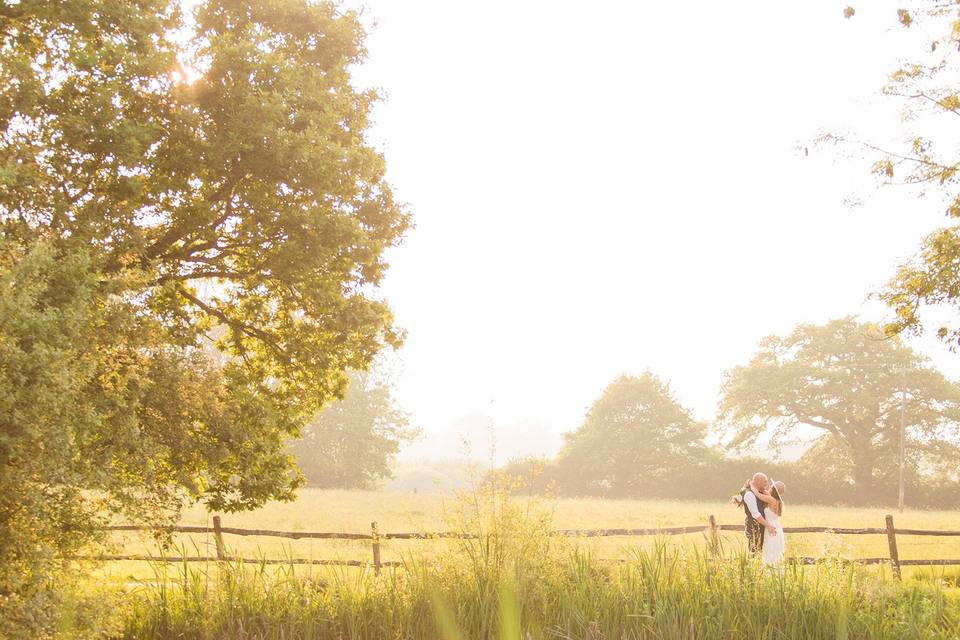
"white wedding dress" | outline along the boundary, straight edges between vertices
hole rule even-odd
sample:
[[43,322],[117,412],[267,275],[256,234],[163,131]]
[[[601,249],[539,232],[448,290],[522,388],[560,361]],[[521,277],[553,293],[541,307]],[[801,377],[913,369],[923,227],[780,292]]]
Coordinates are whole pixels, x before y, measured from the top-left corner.
[[769,565],[781,565],[784,559],[786,544],[782,525],[779,517],[770,506],[765,511],[765,518],[771,525],[775,527],[777,534],[772,536],[768,530],[764,527],[764,537],[762,553],[762,559],[764,564]]

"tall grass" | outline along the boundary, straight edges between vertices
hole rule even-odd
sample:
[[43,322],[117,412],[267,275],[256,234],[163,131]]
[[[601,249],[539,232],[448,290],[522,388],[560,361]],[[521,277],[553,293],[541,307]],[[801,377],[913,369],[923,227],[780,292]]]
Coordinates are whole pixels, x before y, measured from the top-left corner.
[[428,564],[410,556],[404,566],[381,574],[351,569],[332,571],[318,577],[292,567],[227,565],[207,572],[184,565],[177,580],[159,573],[159,584],[135,597],[126,617],[124,636],[131,638],[278,638],[441,638],[447,640],[545,638],[654,638],[658,639],[723,638],[960,638],[960,604],[955,593],[934,579],[901,583],[851,565],[788,566],[774,572],[745,557],[715,558],[696,549],[673,546],[663,541],[620,564],[603,563],[564,540],[546,535],[552,526],[549,512],[538,504],[512,502],[500,487],[487,486],[462,497],[448,512],[449,525],[477,534],[477,538],[451,541],[444,555]]

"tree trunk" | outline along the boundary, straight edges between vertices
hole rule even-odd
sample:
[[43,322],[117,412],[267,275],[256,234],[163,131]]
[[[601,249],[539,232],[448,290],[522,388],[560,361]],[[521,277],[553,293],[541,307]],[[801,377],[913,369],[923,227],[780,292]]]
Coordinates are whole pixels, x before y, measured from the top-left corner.
[[855,492],[858,499],[864,501],[868,500],[873,494],[874,483],[873,472],[876,465],[876,453],[871,449],[869,444],[865,444],[860,448],[851,451],[851,456],[853,464],[852,472],[855,485]]

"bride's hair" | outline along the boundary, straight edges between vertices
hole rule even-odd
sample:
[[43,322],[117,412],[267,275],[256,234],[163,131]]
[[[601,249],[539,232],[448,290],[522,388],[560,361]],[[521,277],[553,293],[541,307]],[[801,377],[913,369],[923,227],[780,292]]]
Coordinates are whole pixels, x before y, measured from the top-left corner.
[[783,515],[783,501],[780,486],[785,492],[785,483],[778,481],[776,482],[772,482],[770,486],[771,488],[771,496],[775,498],[778,502],[779,509],[778,510],[778,515],[781,516]]

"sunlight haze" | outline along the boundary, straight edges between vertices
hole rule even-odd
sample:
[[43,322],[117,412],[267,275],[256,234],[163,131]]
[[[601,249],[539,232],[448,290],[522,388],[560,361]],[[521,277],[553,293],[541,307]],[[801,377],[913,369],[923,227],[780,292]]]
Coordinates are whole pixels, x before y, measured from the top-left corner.
[[[426,434],[400,457],[455,455],[463,425],[491,421],[502,442],[527,442],[515,451],[553,453],[610,379],[622,372],[652,371],[670,380],[680,400],[704,421],[712,419],[724,370],[748,359],[760,337],[850,313],[878,321],[885,310],[867,298],[943,219],[941,202],[876,190],[866,162],[813,146],[815,136],[856,123],[862,133],[896,122],[895,106],[877,93],[901,48],[920,34],[892,27],[895,4],[871,3],[847,21],[836,2],[772,3],[624,3],[620,2],[365,2],[363,18],[371,24],[368,62],[356,71],[359,82],[382,88],[387,99],[375,109],[374,137],[387,154],[390,181],[414,213],[416,227],[393,253],[384,292],[409,336],[398,356],[403,365],[397,396]],[[953,376],[958,369],[940,346],[924,339],[921,347]],[[861,207],[848,206],[849,197],[864,199]]]

